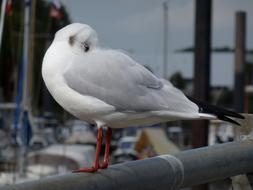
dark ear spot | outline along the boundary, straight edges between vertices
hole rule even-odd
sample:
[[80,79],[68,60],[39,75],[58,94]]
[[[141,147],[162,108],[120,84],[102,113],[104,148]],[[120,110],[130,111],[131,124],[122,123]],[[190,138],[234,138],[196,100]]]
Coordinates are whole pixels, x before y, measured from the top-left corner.
[[75,36],[70,36],[69,39],[69,44],[72,46],[74,44]]

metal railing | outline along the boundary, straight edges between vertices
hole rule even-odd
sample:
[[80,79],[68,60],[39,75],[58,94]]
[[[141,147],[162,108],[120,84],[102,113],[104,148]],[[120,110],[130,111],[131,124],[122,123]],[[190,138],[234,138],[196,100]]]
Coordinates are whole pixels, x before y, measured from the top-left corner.
[[162,190],[169,190],[178,189],[182,187],[187,187],[223,179],[240,174],[253,172],[253,142],[249,140],[247,141],[227,143],[196,149],[181,152],[174,155],[165,155],[147,159],[114,165],[104,170],[100,170],[95,173],[69,173],[64,175],[48,177],[41,180],[33,181],[20,184],[12,185],[0,188],[0,190],[40,190],[44,189],[51,190],[109,190],[153,190],[157,189]]

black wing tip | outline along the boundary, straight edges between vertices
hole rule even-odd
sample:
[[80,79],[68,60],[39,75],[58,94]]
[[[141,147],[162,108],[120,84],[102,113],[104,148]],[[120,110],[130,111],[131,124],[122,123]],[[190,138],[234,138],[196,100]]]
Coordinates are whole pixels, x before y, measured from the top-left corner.
[[245,119],[245,117],[241,114],[222,108],[221,108],[217,106],[211,105],[207,103],[205,103],[201,101],[191,97],[188,97],[189,99],[199,106],[200,110],[200,112],[205,113],[210,113],[216,115],[218,119],[229,122],[233,124],[241,126],[240,125],[237,121],[236,121],[230,118],[230,117],[235,118],[241,119]]
[[238,122],[228,117],[224,116],[219,116],[221,117],[216,117],[219,119],[230,123],[234,124],[238,126],[240,126],[242,125]]
[[212,106],[215,110],[216,108],[217,112],[221,112],[220,113],[225,115],[226,116],[227,116],[240,119],[245,119],[245,117],[241,114],[234,111],[229,110],[222,108],[221,108],[217,106],[210,105],[208,106]]
[[238,115],[236,118],[242,119],[246,119],[245,118],[242,114],[237,113]]

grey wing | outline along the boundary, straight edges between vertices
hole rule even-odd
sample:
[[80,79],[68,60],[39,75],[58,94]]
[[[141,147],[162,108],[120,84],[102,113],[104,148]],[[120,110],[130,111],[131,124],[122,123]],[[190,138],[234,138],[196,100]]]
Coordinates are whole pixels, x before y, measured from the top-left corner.
[[177,89],[167,81],[158,78],[144,67],[134,61],[129,57],[121,52],[109,50],[105,50],[103,51],[81,57],[74,58],[72,64],[63,75],[69,87],[81,94],[95,97],[113,106],[120,111],[134,111],[138,112],[145,111],[155,111],[166,110],[180,112],[196,111],[196,105],[189,101],[182,92]]

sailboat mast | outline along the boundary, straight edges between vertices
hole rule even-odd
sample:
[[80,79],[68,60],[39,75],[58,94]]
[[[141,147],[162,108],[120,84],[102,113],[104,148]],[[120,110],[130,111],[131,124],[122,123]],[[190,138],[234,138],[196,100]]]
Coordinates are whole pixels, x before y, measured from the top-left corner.
[[1,12],[0,25],[0,51],[1,49],[2,42],[3,32],[4,22],[5,16],[5,12],[7,1],[8,0],[2,0]]
[[[29,111],[29,104],[28,83],[28,67],[29,57],[28,59],[29,53],[29,41],[30,17],[30,13],[31,1],[29,0],[25,0],[24,17],[24,26],[23,47],[23,57],[22,62],[23,72],[20,79],[22,80],[22,100],[21,113],[21,117],[22,119],[20,120],[22,128],[22,131],[23,143],[20,150],[19,168],[19,172],[20,176],[25,176],[26,159],[27,155],[28,132],[29,118],[28,119]],[[23,76],[23,81],[22,79]]]
[[164,28],[163,37],[164,35],[163,42],[163,78],[167,78],[168,77],[167,74],[168,70],[167,72],[168,56],[168,2],[164,2],[163,5],[163,10],[164,22],[164,26],[163,30]]
[[28,96],[28,68],[29,60],[28,56],[29,46],[30,21],[30,5],[31,1],[29,0],[25,0],[25,4],[24,19],[24,28],[23,45],[23,74],[24,72],[23,79],[23,96],[22,94],[23,100],[22,98],[23,106],[23,110],[28,110],[29,97]]

